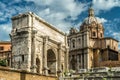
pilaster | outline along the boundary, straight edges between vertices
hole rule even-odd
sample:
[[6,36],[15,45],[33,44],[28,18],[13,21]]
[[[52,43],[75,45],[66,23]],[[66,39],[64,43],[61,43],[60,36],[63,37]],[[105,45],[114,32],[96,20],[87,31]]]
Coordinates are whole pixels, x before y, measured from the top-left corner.
[[32,62],[34,63],[30,64],[33,66],[31,66],[32,72],[36,73],[36,35],[37,31],[36,30],[32,30],[32,39],[33,43],[32,47],[33,53],[31,54],[32,56]]
[[43,38],[43,73],[44,75],[48,75],[48,71],[47,62],[47,50],[48,38],[50,37],[46,36]]
[[79,70],[79,55],[77,55],[77,70]]
[[66,52],[65,56],[66,60],[65,58],[65,65],[66,63],[65,67],[66,65],[66,70],[69,70],[69,49],[70,48],[66,47]]

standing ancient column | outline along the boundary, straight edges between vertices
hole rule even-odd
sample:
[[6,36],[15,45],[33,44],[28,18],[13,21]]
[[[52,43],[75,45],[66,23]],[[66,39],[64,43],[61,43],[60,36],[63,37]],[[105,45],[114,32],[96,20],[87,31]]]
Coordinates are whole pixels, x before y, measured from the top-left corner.
[[66,60],[65,58],[66,63],[65,61],[66,65],[65,64],[66,68],[67,72],[69,69],[69,49],[70,48],[66,47],[66,52],[65,56]]
[[83,58],[81,53],[81,69],[83,69]]
[[62,70],[61,66],[62,66],[61,62],[62,54],[62,43],[59,43],[58,46],[58,55],[57,58],[58,56],[57,62],[58,71],[57,69],[58,78],[59,77],[63,76],[62,75]]
[[32,51],[33,49],[32,53],[33,51],[32,56],[32,68],[31,66],[32,72],[36,73],[36,35],[37,31],[35,30],[33,30],[32,33],[32,40],[33,42]]
[[57,71],[59,78],[61,75],[61,57],[62,49],[62,45],[63,44],[59,43],[58,48],[58,71]]
[[77,55],[77,70],[79,70],[79,55]]
[[65,64],[66,68],[67,72],[69,69],[69,49],[67,39],[67,34],[65,34],[65,41],[66,51],[65,56],[66,60],[65,58],[65,62],[66,66]]
[[43,40],[43,68],[44,72],[43,73],[44,75],[48,75],[48,71],[47,62],[47,48],[48,40],[48,36],[45,36]]

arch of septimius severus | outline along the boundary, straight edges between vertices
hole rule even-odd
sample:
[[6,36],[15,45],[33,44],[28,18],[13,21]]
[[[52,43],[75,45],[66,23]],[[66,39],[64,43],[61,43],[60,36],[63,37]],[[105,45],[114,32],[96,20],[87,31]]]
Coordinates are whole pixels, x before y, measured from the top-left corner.
[[13,53],[12,62],[12,67],[16,69],[25,70],[32,72],[38,73],[46,75],[51,74],[55,74],[55,75],[60,72],[63,72],[68,69],[68,52],[67,39],[67,35],[53,27],[51,24],[49,24],[40,18],[36,15],[30,12],[29,13],[21,14],[20,14],[16,16],[12,17],[12,30],[10,35],[12,44],[12,55]]

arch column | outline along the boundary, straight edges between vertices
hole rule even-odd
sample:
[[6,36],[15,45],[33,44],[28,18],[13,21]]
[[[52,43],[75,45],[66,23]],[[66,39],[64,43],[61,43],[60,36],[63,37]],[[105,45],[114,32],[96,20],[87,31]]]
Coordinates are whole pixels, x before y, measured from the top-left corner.
[[47,62],[47,50],[48,38],[50,37],[46,36],[43,38],[43,73],[44,75],[48,75],[48,71]]
[[58,71],[57,69],[58,76],[62,76],[61,71],[61,57],[62,49],[62,45],[63,44],[59,43],[58,48],[58,61],[57,59],[58,65],[57,63],[58,67]]
[[31,49],[34,50],[32,52],[34,53],[30,55],[32,55],[32,65],[31,63],[32,67],[31,65],[31,71],[34,73],[36,73],[36,37],[37,31],[36,30],[32,30],[33,35],[32,33],[33,46]]

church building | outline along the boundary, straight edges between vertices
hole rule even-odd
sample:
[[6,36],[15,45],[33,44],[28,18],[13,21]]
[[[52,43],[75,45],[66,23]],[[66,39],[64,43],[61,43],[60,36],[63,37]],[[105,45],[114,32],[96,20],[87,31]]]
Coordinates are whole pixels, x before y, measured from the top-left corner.
[[97,19],[94,14],[94,11],[92,7],[90,7],[88,11],[88,17],[84,19],[84,20],[80,26],[79,31],[76,29],[75,28],[71,28],[68,36],[69,53],[69,59],[70,69],[75,70],[84,69],[88,69],[98,67],[113,67],[120,66],[120,60],[118,50],[118,40],[114,39],[110,37],[104,37],[104,28],[101,22],[97,20]]

